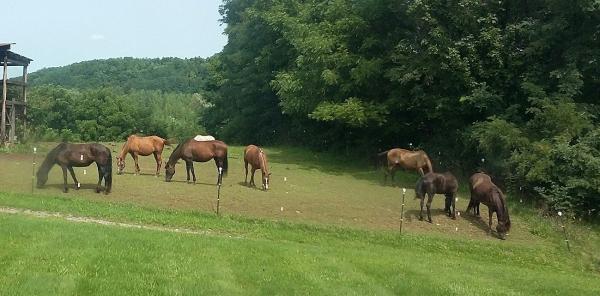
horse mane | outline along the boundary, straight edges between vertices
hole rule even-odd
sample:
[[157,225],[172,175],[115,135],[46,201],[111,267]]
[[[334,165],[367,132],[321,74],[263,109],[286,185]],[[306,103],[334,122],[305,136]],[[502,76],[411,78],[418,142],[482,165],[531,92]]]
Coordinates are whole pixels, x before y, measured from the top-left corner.
[[54,164],[58,153],[65,149],[67,144],[68,143],[62,142],[54,148],[48,152],[37,173],[38,178],[41,176],[47,177],[48,173]]
[[180,151],[182,144],[188,142],[186,141],[182,142],[184,143],[179,143],[173,151],[169,157],[168,164],[172,164],[177,161],[177,160],[180,155]]

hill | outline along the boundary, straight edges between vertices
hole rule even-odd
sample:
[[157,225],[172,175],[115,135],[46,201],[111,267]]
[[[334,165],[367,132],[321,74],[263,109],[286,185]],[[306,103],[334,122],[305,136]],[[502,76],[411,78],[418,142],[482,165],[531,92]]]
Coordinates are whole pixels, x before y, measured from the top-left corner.
[[60,85],[69,88],[89,89],[89,88],[112,87],[117,86],[125,89],[158,90],[165,92],[196,93],[203,89],[207,72],[206,66],[207,60],[199,57],[187,59],[175,58],[163,58],[145,59],[127,57],[123,58],[116,58],[86,61],[60,67],[47,68],[31,73],[29,79],[32,86],[48,84]]

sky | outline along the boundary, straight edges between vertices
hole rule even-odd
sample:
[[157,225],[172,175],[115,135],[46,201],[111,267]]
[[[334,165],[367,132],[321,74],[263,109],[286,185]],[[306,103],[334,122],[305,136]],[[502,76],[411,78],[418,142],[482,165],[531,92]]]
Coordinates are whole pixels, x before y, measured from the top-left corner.
[[[161,57],[208,57],[222,50],[227,41],[227,37],[223,33],[225,26],[218,21],[221,17],[218,11],[221,0],[173,0],[169,1],[141,0],[21,0],[17,1],[2,1],[2,24],[4,29],[0,31],[0,43],[15,43],[10,50],[35,60],[29,66],[28,73],[43,68],[61,66],[87,60],[120,57],[154,58]],[[20,67],[11,67],[9,74],[13,76],[22,71]]]

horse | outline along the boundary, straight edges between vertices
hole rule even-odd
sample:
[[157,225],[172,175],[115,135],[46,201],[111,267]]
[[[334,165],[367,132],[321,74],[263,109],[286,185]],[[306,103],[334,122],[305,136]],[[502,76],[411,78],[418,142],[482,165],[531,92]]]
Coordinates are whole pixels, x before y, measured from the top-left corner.
[[119,175],[123,174],[125,166],[125,157],[128,152],[134,160],[135,164],[135,174],[140,174],[140,170],[138,162],[138,155],[147,156],[153,154],[157,164],[156,175],[158,177],[162,163],[162,152],[165,145],[171,145],[172,142],[157,136],[150,136],[142,137],[135,135],[130,135],[127,140],[118,156],[116,157],[117,161],[118,173]]
[[448,172],[442,174],[430,172],[421,177],[416,184],[415,191],[415,197],[420,199],[420,213],[419,220],[423,220],[423,208],[425,195],[428,194],[427,209],[428,220],[431,224],[432,221],[430,209],[433,197],[437,193],[446,195],[444,211],[455,220],[456,218],[455,200],[458,187],[458,182],[454,175]]
[[262,149],[254,145],[250,145],[245,148],[244,152],[245,174],[245,184],[247,184],[248,170],[248,164],[251,164],[251,176],[250,185],[256,186],[254,180],[254,175],[256,170],[260,169],[262,174],[262,185],[264,190],[269,190],[269,178],[271,174],[268,168],[268,163],[267,156]]
[[479,203],[482,203],[488,206],[489,218],[489,232],[491,235],[492,227],[492,216],[495,211],[498,222],[496,229],[500,239],[505,239],[505,234],[512,228],[505,197],[503,193],[491,180],[489,175],[482,173],[475,173],[470,178],[470,188],[471,196],[469,204],[466,211],[469,212],[471,208],[474,210],[474,214],[479,215]]
[[386,184],[388,175],[391,174],[392,182],[393,183],[396,170],[401,167],[405,169],[414,170],[418,171],[423,176],[425,175],[424,168],[429,172],[433,172],[431,161],[425,152],[421,150],[413,151],[399,148],[395,148],[377,154],[378,164],[385,164],[384,171],[385,171],[384,184]]
[[88,167],[91,163],[96,162],[98,170],[99,179],[96,189],[97,194],[101,191],[101,183],[103,178],[105,182],[105,187],[104,194],[110,193],[112,185],[112,161],[110,149],[98,143],[84,144],[77,144],[61,143],[49,152],[40,167],[37,173],[37,186],[41,187],[46,184],[48,177],[48,173],[52,167],[56,164],[62,167],[64,183],[64,193],[68,192],[67,181],[67,170],[69,171],[75,183],[75,189],[77,190],[81,187],[74,173],[73,167]]
[[206,141],[197,141],[192,138],[180,144],[173,150],[165,167],[166,173],[166,181],[170,182],[175,172],[175,165],[179,159],[183,159],[186,163],[187,177],[187,182],[190,183],[190,170],[193,177],[194,185],[196,182],[196,178],[193,165],[193,162],[206,162],[214,158],[218,173],[217,185],[221,185],[222,180],[221,176],[226,175],[228,167],[227,150],[227,145],[223,142],[218,140]]

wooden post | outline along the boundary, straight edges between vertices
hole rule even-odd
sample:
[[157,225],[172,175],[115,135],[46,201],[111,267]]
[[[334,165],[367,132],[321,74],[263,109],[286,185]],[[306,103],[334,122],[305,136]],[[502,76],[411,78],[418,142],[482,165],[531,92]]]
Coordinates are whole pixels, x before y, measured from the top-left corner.
[[400,226],[400,234],[402,233],[403,219],[403,214],[405,202],[405,198],[406,188],[402,188],[402,200],[401,209]]
[[1,119],[0,136],[0,143],[4,144],[6,139],[6,110],[7,88],[7,70],[8,60],[7,56],[4,57],[3,66],[3,82],[2,103],[2,115]]
[[558,213],[561,225],[562,231],[563,229],[564,239],[565,237],[564,241],[566,242],[567,248],[569,252],[571,251],[570,246],[570,245],[566,231],[566,229],[563,220],[562,216],[562,212],[560,210]]
[[28,67],[26,64],[23,68],[23,76],[22,83],[23,81],[22,93],[23,103],[24,101],[23,110],[23,139],[27,139],[27,85],[28,75],[27,71]]

